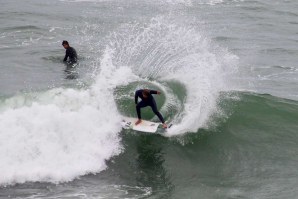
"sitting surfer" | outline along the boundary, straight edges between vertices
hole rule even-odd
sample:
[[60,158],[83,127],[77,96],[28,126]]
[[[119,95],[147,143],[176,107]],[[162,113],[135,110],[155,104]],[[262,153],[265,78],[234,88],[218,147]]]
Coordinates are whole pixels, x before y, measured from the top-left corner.
[[[73,68],[75,63],[76,65],[77,61],[77,54],[75,49],[69,45],[68,41],[64,40],[62,43],[62,46],[66,49],[66,53],[64,58],[63,60],[65,63],[66,61],[68,65],[72,65]],[[69,58],[68,62],[67,59],[67,58]]]
[[[157,109],[156,103],[152,95],[153,94],[160,94],[160,92],[159,91],[144,89],[140,89],[142,90],[137,90],[135,93],[135,99],[136,109],[138,117],[138,121],[134,124],[136,125],[140,124],[142,122],[141,117],[141,113],[140,109],[144,107],[150,106],[151,107],[153,112],[157,115],[161,122],[162,122],[163,128],[167,128],[167,126],[165,122],[163,117]],[[138,98],[139,96],[142,100],[138,103]]]

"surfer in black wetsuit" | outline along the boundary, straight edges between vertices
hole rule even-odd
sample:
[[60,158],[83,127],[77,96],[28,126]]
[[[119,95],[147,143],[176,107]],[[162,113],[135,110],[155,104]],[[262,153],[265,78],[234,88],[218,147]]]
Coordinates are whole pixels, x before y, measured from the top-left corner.
[[76,79],[78,76],[78,72],[77,74],[75,67],[76,69],[77,63],[77,54],[75,49],[69,45],[68,41],[63,40],[62,45],[66,50],[65,56],[63,60],[65,65],[66,65],[66,69],[64,70],[66,73],[66,79]]
[[[68,41],[64,40],[62,43],[62,46],[66,49],[66,53],[64,58],[63,61],[66,62],[68,63],[66,64],[72,65],[76,63],[77,63],[77,54],[75,49],[69,45]],[[68,62],[67,59],[67,58],[69,58]]]
[[[167,128],[167,126],[165,122],[163,117],[157,109],[156,103],[154,98],[153,98],[152,94],[160,94],[160,92],[159,91],[144,89],[140,89],[142,90],[137,90],[135,93],[135,99],[136,109],[138,117],[138,121],[134,124],[138,125],[142,122],[141,118],[141,114],[140,109],[144,107],[149,106],[151,107],[153,112],[157,115],[161,122],[162,122],[163,128]],[[142,100],[138,103],[138,100],[139,96]]]

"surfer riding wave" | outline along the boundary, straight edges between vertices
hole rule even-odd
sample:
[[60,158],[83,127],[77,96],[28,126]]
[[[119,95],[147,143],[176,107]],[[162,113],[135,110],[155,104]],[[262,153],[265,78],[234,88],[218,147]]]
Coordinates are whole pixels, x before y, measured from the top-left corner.
[[[135,99],[136,109],[138,117],[138,121],[134,124],[136,125],[140,124],[142,122],[141,117],[141,108],[149,106],[151,107],[153,112],[157,115],[160,121],[162,122],[163,128],[167,128],[167,124],[165,122],[163,117],[157,109],[156,103],[154,97],[153,98],[152,94],[161,94],[161,92],[153,90],[145,89],[140,89],[135,92]],[[138,98],[139,98],[143,99],[138,103]]]

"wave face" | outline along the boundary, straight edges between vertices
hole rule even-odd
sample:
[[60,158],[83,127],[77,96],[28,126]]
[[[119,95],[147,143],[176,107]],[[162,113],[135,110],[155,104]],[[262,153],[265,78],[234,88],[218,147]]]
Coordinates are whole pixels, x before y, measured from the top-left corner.
[[[99,196],[103,198],[140,198],[144,197],[165,198],[181,198],[187,194],[191,197],[202,196],[209,198],[244,198],[248,197],[257,198],[294,198],[297,194],[296,184],[297,180],[297,146],[298,138],[297,133],[298,105],[297,101],[286,100],[268,95],[261,95],[252,93],[236,92],[231,93],[222,92],[219,94],[220,102],[218,106],[226,115],[213,118],[217,125],[207,129],[200,129],[195,133],[184,134],[170,138],[127,131],[121,134],[121,145],[125,148],[120,154],[111,158],[105,164],[106,169],[97,175],[87,175],[78,180],[63,184],[53,185],[48,183],[35,185],[26,183],[21,186],[13,186],[3,189],[3,194],[8,193],[17,196],[13,191],[39,187],[39,195],[29,196],[34,198],[45,197],[61,197],[61,190],[71,190],[67,197],[82,197],[82,190],[84,190],[84,197],[92,197]],[[84,146],[80,145],[80,150],[73,149],[80,158],[68,151],[60,148],[59,152],[52,148],[44,155],[49,155],[54,150],[51,161],[47,162],[47,157],[39,158],[35,152],[26,158],[27,165],[31,167],[31,171],[38,168],[36,163],[43,164],[43,173],[50,166],[57,167],[57,160],[71,162],[73,157],[81,167],[86,166],[90,171],[90,158],[87,162],[81,149],[89,150],[93,147],[94,139],[86,140],[86,136],[81,136],[80,131],[76,131],[81,137]],[[95,157],[99,158],[98,147],[107,156],[107,148],[115,150],[115,146],[106,147],[108,143],[118,144],[118,137],[114,138],[101,131],[100,143],[96,143]],[[53,139],[53,133],[48,131],[47,142],[42,145],[36,145],[32,150],[38,148],[46,148]],[[66,165],[58,165],[62,167],[50,171],[53,179],[53,172],[61,180],[61,168],[66,173],[71,171],[65,169]],[[14,155],[11,159],[11,165],[18,161],[20,169],[24,169],[22,159]],[[25,155],[30,145],[26,145],[19,153]],[[72,135],[72,144],[81,142],[74,138],[79,135]],[[57,147],[66,140],[60,137],[59,142],[55,141]],[[38,176],[31,173],[31,177],[41,178],[42,171]],[[17,104],[22,104],[19,99],[18,103],[14,102],[14,109],[17,110]],[[9,145],[1,139],[1,147]],[[20,146],[26,138],[17,142]],[[14,179],[20,179],[21,176],[14,175]],[[74,171],[70,163],[67,168]],[[11,170],[5,169],[9,173],[15,167],[10,167]],[[58,159],[64,155],[65,160]],[[84,166],[81,161],[89,164]],[[101,140],[105,135],[105,142]],[[11,149],[18,150],[18,146]],[[94,156],[88,153],[89,158]],[[50,189],[51,193],[44,191]],[[36,136],[31,138],[37,140]],[[24,172],[22,178],[25,179]]]
[[153,135],[134,133],[123,134],[123,143],[126,147],[124,152],[119,156],[113,159],[113,163],[109,164],[109,169],[102,175],[111,177],[115,181],[132,186],[140,186],[144,189],[150,187],[150,196],[158,198],[182,198],[186,195],[193,199],[199,196],[206,198],[294,198],[297,194],[296,184],[298,180],[297,176],[298,128],[297,122],[298,118],[298,102],[274,97],[270,95],[262,95],[251,93],[238,92],[230,93],[222,92],[220,96],[221,101],[218,106],[225,112],[226,117],[220,117],[215,118],[217,125],[207,129],[200,129],[195,133],[190,133],[170,138]]

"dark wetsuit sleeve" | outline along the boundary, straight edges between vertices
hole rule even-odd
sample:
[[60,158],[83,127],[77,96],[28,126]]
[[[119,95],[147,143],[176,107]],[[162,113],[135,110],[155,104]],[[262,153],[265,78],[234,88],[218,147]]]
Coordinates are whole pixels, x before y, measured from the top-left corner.
[[150,90],[150,94],[157,94],[157,91],[153,90]]
[[63,61],[67,61],[67,58],[69,55],[68,51],[66,49],[66,53],[64,58]]
[[143,91],[139,90],[137,90],[135,93],[135,104],[139,103],[138,102],[139,93]]

